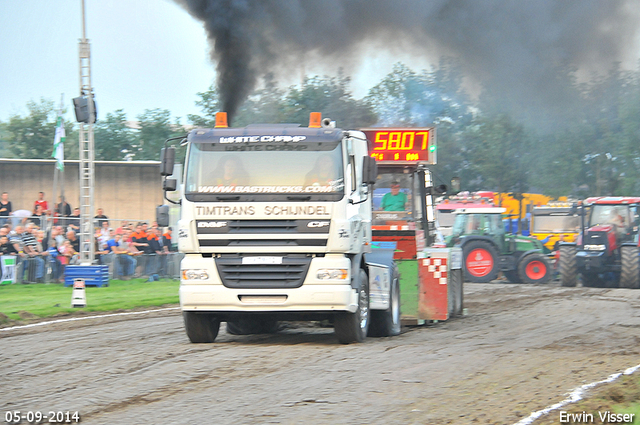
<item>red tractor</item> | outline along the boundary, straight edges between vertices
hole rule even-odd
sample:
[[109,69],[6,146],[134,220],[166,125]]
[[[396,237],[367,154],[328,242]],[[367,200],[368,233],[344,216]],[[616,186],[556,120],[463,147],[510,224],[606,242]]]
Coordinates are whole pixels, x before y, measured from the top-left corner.
[[640,289],[640,254],[638,230],[640,207],[640,197],[596,197],[587,199],[579,209],[581,217],[581,231],[575,243],[562,243],[560,247],[559,266],[562,286],[575,287],[580,274],[583,287],[616,287]]

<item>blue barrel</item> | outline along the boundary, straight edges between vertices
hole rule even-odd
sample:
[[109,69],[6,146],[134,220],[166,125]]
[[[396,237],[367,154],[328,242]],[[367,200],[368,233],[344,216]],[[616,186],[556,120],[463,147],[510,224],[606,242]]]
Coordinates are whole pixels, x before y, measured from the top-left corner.
[[109,286],[109,270],[108,265],[92,265],[88,266],[76,265],[67,265],[64,272],[65,276],[64,286],[73,286],[74,280],[77,279],[84,279],[85,283],[85,286],[94,286],[96,287]]

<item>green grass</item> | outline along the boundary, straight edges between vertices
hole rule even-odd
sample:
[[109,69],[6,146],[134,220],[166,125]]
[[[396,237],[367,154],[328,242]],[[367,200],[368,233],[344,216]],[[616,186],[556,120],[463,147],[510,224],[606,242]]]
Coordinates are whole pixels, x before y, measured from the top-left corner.
[[[44,318],[72,312],[83,311],[95,312],[133,309],[139,307],[161,306],[168,304],[175,304],[179,302],[178,296],[179,280],[163,280],[155,282],[148,282],[142,279],[136,279],[128,281],[111,280],[108,287],[86,287],[86,294],[87,307],[82,308],[70,308],[72,296],[73,287],[64,287],[63,283],[37,284],[16,284],[0,286],[0,312],[7,316],[11,320],[36,319],[30,315]],[[27,312],[32,315],[27,314],[21,312]]]
[[[610,411],[619,414],[634,414],[632,422],[625,422],[629,425],[640,425],[640,402],[640,372],[636,372],[635,374],[622,377],[615,382],[599,386],[589,392],[584,399],[576,403],[568,405],[561,409],[570,413],[578,414],[584,412],[593,414],[596,423],[600,423],[598,412]],[[555,425],[559,423],[559,410],[556,410],[534,422],[535,425]],[[568,422],[572,425],[577,425],[573,422]]]

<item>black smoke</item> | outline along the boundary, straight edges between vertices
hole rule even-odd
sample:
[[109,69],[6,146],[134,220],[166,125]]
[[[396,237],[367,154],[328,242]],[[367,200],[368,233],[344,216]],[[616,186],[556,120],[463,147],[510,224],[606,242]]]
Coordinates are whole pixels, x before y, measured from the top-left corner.
[[491,88],[494,96],[508,98],[516,102],[531,101],[541,107],[559,97],[555,76],[559,68],[570,66],[586,73],[606,71],[614,62],[627,62],[637,57],[640,3],[636,0],[378,0],[175,0],[204,24],[212,47],[211,54],[217,65],[218,78],[217,85],[224,108],[231,119],[239,106],[255,88],[259,78],[267,73],[299,72],[305,61],[310,69],[315,63],[343,65],[348,74],[350,65],[356,64],[365,46],[374,44],[392,52],[402,51],[435,61],[442,55],[457,58],[462,65],[465,76],[471,81]]

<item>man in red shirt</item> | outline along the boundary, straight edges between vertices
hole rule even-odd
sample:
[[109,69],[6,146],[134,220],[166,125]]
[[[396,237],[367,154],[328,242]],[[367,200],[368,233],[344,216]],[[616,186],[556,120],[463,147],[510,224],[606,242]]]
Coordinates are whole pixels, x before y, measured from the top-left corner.
[[43,212],[46,212],[48,209],[48,204],[46,200],[44,200],[45,193],[43,192],[39,192],[38,194],[38,198],[34,203],[34,211],[35,211],[37,206],[40,205],[42,209]]

